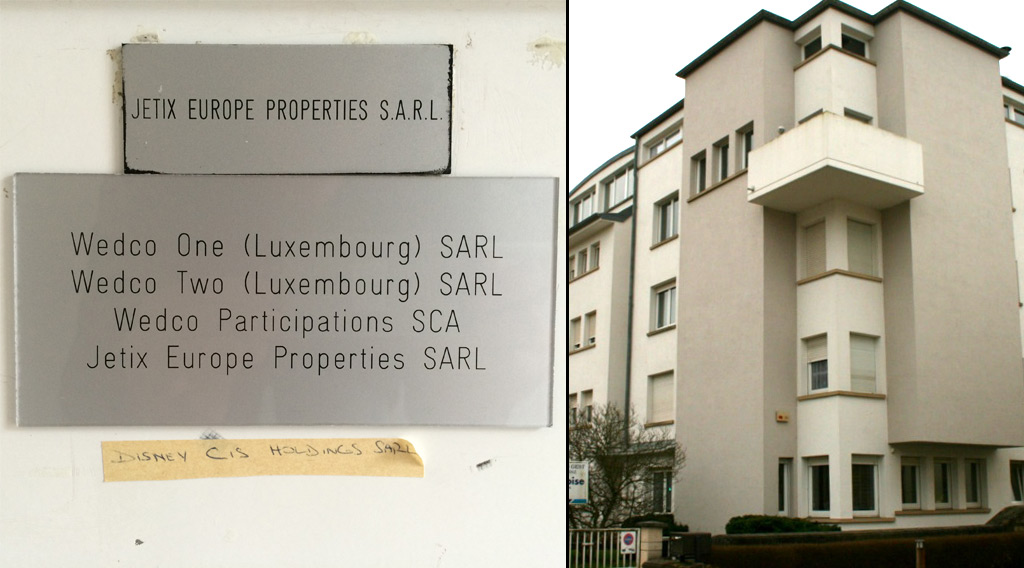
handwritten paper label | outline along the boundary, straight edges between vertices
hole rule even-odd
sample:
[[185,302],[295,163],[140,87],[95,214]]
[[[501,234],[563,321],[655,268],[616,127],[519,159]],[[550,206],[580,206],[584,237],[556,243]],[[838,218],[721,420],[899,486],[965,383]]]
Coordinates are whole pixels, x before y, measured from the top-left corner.
[[359,438],[355,439],[286,439],[119,441],[101,442],[105,482],[279,475],[350,475],[369,476],[424,477],[423,461],[410,442],[396,438]]

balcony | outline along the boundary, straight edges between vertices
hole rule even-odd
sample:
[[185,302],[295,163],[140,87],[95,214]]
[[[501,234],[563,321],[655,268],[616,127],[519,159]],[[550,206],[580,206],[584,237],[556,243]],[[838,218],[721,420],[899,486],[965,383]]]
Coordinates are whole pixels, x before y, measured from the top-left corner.
[[748,185],[751,189],[747,201],[769,208],[795,213],[833,199],[841,199],[880,210],[888,208],[923,194],[923,156],[921,147],[918,143],[850,118],[824,112],[752,152],[749,157]]

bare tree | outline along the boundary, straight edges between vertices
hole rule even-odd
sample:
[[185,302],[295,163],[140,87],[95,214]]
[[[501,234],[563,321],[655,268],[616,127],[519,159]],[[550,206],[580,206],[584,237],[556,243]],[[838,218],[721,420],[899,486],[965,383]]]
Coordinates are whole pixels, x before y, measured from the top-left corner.
[[583,505],[569,505],[568,517],[570,528],[604,528],[618,526],[627,518],[652,512],[653,495],[649,481],[652,471],[671,470],[673,479],[685,463],[685,454],[672,437],[662,429],[647,429],[637,422],[635,412],[629,412],[628,419],[623,411],[613,404],[594,407],[590,413],[569,429],[569,460],[589,463],[589,490],[588,503]]

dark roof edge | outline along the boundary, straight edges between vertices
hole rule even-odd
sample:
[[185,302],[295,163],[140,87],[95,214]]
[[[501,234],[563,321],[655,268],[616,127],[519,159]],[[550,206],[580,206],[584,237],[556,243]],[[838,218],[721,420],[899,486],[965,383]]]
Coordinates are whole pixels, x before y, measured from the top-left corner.
[[1024,85],[1019,84],[1015,82],[1004,76],[1001,77],[1002,81],[1002,86],[1007,88],[1021,95],[1024,95]]
[[871,15],[839,0],[823,0],[795,20],[791,21],[765,10],[761,10],[679,71],[676,76],[685,78],[761,22],[767,21],[791,30],[797,29],[827,9],[833,8],[872,25],[879,23],[899,11],[903,11],[1001,59],[1009,54],[1009,48],[998,47],[904,0],[897,0],[876,13]]
[[634,146],[630,146],[618,153],[596,168],[580,182],[570,190],[569,194],[570,196],[584,185],[588,183],[592,178],[605,168],[616,161],[634,152]]
[[996,46],[944,20],[908,2],[901,0],[897,0],[881,10],[873,16],[874,23],[880,22],[900,9],[909,14],[981,49],[1001,59],[1009,55],[1011,49]]
[[617,213],[597,213],[592,215],[579,223],[568,229],[567,236],[571,236],[577,232],[599,220],[606,220],[616,222],[622,222],[630,218],[633,212],[633,205],[630,206]]
[[662,122],[685,106],[685,98],[680,100],[638,130],[638,131],[631,135],[631,138],[637,139],[657,127]]
[[675,74],[679,77],[684,78],[722,51],[731,44],[763,21],[774,23],[788,29],[792,22],[775,14],[762,9],[695,59]]

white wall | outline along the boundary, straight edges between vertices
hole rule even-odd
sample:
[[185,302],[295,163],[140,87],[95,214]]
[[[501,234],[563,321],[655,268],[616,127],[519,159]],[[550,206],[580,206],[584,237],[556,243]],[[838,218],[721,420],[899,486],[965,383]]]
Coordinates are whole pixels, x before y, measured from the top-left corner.
[[[427,475],[422,479],[343,477],[267,477],[151,482],[102,483],[100,441],[120,439],[187,439],[199,437],[204,428],[19,428],[14,425],[11,200],[1,199],[0,334],[0,565],[7,566],[495,566],[549,566],[561,563],[564,553],[565,412],[555,403],[555,427],[532,430],[423,427],[217,427],[226,438],[395,436],[409,439],[423,457]],[[61,2],[4,0],[0,7],[0,179],[7,198],[14,172],[121,173],[120,101],[112,99],[117,65],[106,52],[147,33],[166,43],[434,43],[454,43],[453,176],[558,176],[565,188],[566,107],[565,2],[510,3],[486,1],[361,2],[97,1]],[[554,401],[565,401],[565,320],[557,316]],[[565,262],[559,262],[556,314],[565,313]],[[558,255],[565,258],[565,239],[560,240]]]

